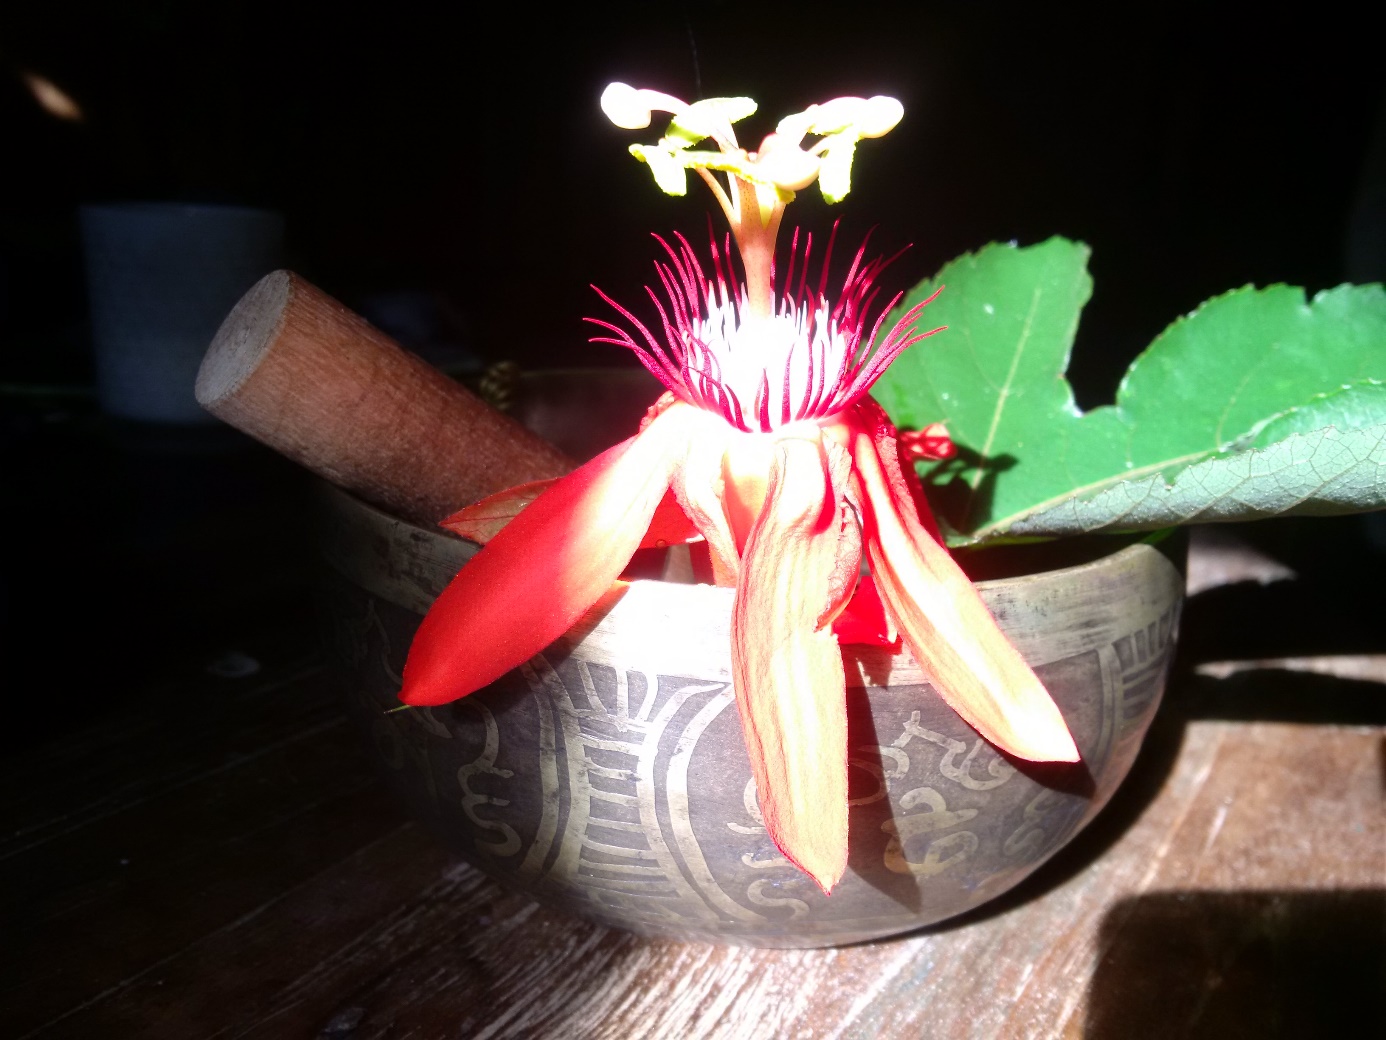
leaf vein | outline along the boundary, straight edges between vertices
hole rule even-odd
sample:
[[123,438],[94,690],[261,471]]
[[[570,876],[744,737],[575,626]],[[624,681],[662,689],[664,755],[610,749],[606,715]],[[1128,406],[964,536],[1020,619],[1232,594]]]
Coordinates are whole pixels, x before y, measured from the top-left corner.
[[[1003,412],[1022,357],[1026,349],[1033,327],[1034,320],[1043,291],[1042,286],[1036,286],[1032,292],[1032,297],[1016,347],[1013,353],[1005,381],[997,390],[997,399],[993,409],[987,433],[980,451],[983,460],[988,459],[997,434]],[[980,466],[968,479],[970,488],[963,516],[969,516],[984,472]]]
[[1094,496],[1108,489],[1164,470],[1174,466],[1191,465],[1217,453],[1211,448],[1164,460],[1133,469],[1127,470],[1070,490],[1033,505],[1022,511],[999,519],[976,530],[968,539],[969,543],[980,541],[994,534],[999,533],[1021,520],[1044,511],[1068,500],[1076,500]]

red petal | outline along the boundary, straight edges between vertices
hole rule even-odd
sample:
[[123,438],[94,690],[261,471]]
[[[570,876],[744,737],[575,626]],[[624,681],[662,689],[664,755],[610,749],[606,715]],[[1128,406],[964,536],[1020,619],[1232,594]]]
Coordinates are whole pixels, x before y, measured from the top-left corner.
[[652,518],[648,529],[640,544],[640,549],[661,548],[672,545],[691,542],[701,538],[701,534],[680,506],[674,492],[670,488],[661,500]]
[[494,494],[460,510],[440,521],[439,525],[466,539],[485,545],[524,509],[562,478],[551,478],[516,486]]
[[860,580],[855,593],[844,611],[834,622],[833,628],[840,644],[860,644],[878,646],[893,646],[900,640],[886,613],[874,580],[871,575],[865,575]]
[[831,500],[839,510],[836,522],[839,537],[833,570],[829,578],[827,598],[816,621],[815,628],[835,627],[836,620],[849,606],[860,582],[863,542],[859,511],[846,502],[846,490],[851,471],[851,456],[832,436],[823,436],[820,442],[832,491]]
[[[1059,710],[1043,686],[1000,629],[976,590],[945,548],[920,525],[902,474],[890,472],[866,429],[856,436],[854,459],[868,518],[868,550],[872,571],[887,610],[943,699],[984,737],[1012,754],[1035,761],[1077,761],[1080,756]],[[870,425],[875,418],[868,409],[862,418]]]
[[856,407],[856,413],[865,420],[877,455],[881,461],[884,473],[900,512],[910,514],[936,542],[943,544],[943,537],[928,505],[922,485],[912,460],[907,458],[902,465],[899,456],[902,438],[882,408],[870,397],[862,400]]
[[618,576],[638,546],[667,488],[688,436],[684,410],[670,409],[639,435],[613,448],[561,479],[520,513],[466,564],[433,605],[415,637],[404,669],[403,702],[427,706],[452,701],[490,683],[546,646],[574,624]]
[[901,431],[898,435],[899,446],[909,461],[920,460],[940,460],[952,458],[956,455],[956,448],[943,423],[935,422],[921,431]]
[[815,625],[827,601],[840,538],[840,510],[818,446],[806,439],[786,439],[777,445],[764,507],[752,528],[745,547],[733,616],[732,645],[734,687],[767,831],[784,854],[828,893],[846,869],[848,829],[845,688],[840,648],[830,628]]
[[[529,505],[562,478],[551,478],[516,486],[497,493],[462,509],[439,522],[440,526],[479,544],[486,544]],[[644,549],[665,547],[697,540],[701,535],[680,507],[673,491],[668,491],[661,500],[638,548]]]

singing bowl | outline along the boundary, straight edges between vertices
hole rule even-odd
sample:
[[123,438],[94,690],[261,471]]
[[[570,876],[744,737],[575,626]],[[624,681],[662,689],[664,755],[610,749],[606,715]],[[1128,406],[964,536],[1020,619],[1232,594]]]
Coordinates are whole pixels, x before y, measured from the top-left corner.
[[[849,722],[850,860],[845,876],[828,897],[783,857],[764,830],[730,681],[731,589],[640,579],[604,598],[573,630],[528,662],[479,692],[442,707],[393,711],[410,638],[432,600],[476,549],[459,538],[405,522],[333,489],[324,489],[328,651],[340,671],[349,706],[387,780],[420,819],[486,874],[548,906],[650,936],[779,947],[829,946],[886,937],[964,913],[1011,889],[1071,839],[1105,804],[1127,773],[1162,695],[1185,585],[1172,556],[1149,544],[1129,544],[1081,563],[977,583],[988,606],[1057,701],[1083,757],[1077,766],[1037,765],[1010,759],[981,738],[939,698],[909,651],[844,646]],[[458,632],[459,652],[465,654],[469,633]]]

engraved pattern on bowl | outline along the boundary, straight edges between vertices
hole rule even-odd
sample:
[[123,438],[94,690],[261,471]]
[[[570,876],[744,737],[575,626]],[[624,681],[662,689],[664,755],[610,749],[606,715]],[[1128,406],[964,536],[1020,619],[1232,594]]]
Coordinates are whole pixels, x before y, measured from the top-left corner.
[[330,655],[341,667],[352,710],[389,782],[419,818],[488,874],[556,908],[644,934],[771,946],[823,946],[888,936],[963,913],[1012,888],[1062,846],[1102,807],[1128,771],[1163,692],[1184,586],[1176,566],[1149,545],[1133,545],[1085,565],[979,584],[992,611],[1062,707],[1085,761],[1080,769],[1013,763],[978,736],[934,694],[909,652],[847,647],[851,854],[847,874],[829,898],[783,858],[762,827],[730,682],[729,624],[732,590],[642,580],[603,600],[565,637],[487,689],[447,706],[391,713],[409,640],[427,605],[474,549],[464,542],[405,523],[329,488],[323,550],[332,575],[326,598]]

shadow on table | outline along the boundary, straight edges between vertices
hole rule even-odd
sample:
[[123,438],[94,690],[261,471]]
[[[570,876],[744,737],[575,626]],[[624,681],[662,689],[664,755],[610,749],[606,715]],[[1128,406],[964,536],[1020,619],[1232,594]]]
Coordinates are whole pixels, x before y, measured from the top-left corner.
[[1386,1007],[1380,999],[1386,970],[1386,890],[1152,893],[1115,904],[1104,917],[1099,938],[1100,960],[1087,993],[1084,1034],[1085,1040],[1144,1040],[1162,1038],[1226,1040],[1386,1035]]

